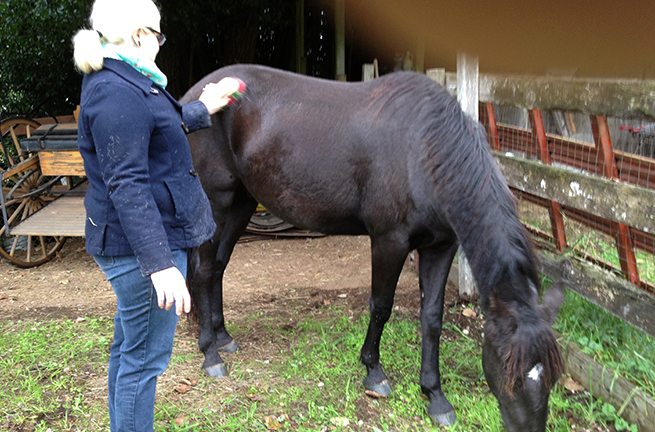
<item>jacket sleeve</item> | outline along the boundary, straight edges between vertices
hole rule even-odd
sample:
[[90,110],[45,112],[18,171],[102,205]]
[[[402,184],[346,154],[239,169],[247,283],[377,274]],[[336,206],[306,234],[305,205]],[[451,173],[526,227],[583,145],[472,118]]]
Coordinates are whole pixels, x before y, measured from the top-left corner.
[[200,101],[195,101],[182,105],[182,119],[185,126],[185,132],[188,133],[194,132],[200,129],[211,127],[211,117],[204,103]]
[[175,266],[167,235],[150,184],[148,155],[151,136],[155,127],[155,120],[145,103],[144,96],[138,89],[120,85],[99,84],[87,103],[86,112],[102,177],[118,215],[122,228],[139,263],[142,274],[147,276],[157,271]]

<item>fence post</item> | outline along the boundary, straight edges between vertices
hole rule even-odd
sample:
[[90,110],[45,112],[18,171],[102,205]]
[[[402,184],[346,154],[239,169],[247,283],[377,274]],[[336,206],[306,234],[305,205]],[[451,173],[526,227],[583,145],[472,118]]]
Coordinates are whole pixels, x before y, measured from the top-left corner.
[[[592,115],[590,117],[593,135],[599,158],[602,162],[603,166],[603,174],[614,181],[619,179],[610,133],[610,130],[605,116],[600,116]],[[636,285],[640,285],[640,283],[630,228],[623,223],[619,223],[619,231],[616,235],[616,241],[618,253],[622,271],[627,277],[630,282]]]
[[[542,111],[534,109],[529,111],[530,118],[532,129],[533,138],[537,147],[542,163],[552,165],[543,119]],[[551,224],[551,229],[557,250],[561,252],[565,250],[567,243],[561,206],[557,201],[550,200],[548,208]]]
[[[463,110],[477,122],[479,118],[479,59],[458,51],[457,58],[457,98]],[[459,253],[458,269],[459,271],[459,296],[468,299],[475,297],[477,292],[471,269],[462,249],[460,246]]]

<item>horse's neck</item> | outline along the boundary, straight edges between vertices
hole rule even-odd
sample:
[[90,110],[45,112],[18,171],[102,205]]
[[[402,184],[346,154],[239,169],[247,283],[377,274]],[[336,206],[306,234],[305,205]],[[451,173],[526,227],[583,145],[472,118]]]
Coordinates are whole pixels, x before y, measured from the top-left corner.
[[529,241],[513,207],[513,203],[506,197],[493,197],[484,201],[484,205],[473,210],[468,209],[468,216],[451,218],[462,248],[466,256],[479,289],[481,297],[485,303],[492,290],[503,288],[505,298],[518,300],[530,297],[535,288],[531,278],[534,273],[534,258]]

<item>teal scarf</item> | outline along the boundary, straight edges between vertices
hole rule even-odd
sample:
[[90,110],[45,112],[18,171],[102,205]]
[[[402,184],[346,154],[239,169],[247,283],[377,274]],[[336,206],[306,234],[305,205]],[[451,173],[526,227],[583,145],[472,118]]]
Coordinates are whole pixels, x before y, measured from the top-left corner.
[[123,61],[129,64],[141,73],[163,88],[167,86],[168,80],[166,76],[157,66],[154,62],[141,56],[138,49],[124,45],[107,44],[103,45],[105,58],[110,58]]

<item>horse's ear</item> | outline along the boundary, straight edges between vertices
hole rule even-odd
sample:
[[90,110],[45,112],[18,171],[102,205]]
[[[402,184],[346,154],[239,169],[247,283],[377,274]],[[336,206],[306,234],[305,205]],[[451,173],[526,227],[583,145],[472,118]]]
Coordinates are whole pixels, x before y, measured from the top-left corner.
[[559,281],[548,288],[544,294],[542,305],[542,317],[552,326],[556,318],[558,312],[563,302],[565,296],[564,285],[563,281]]
[[514,318],[514,315],[500,297],[497,291],[493,290],[491,294],[489,299],[490,305],[491,318],[495,320],[505,320]]

